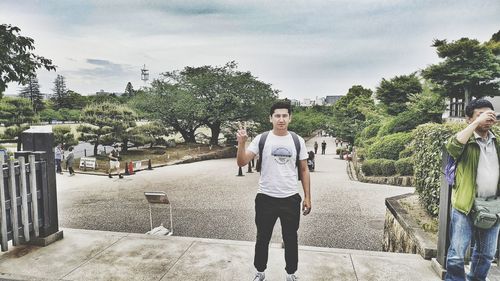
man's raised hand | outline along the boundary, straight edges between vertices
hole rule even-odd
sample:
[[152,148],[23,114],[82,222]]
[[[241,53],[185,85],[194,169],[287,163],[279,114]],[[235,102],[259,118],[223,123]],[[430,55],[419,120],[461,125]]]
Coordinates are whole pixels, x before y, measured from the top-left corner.
[[237,139],[238,143],[246,143],[246,142],[248,138],[247,132],[246,130],[246,126],[240,124],[239,128],[237,132]]

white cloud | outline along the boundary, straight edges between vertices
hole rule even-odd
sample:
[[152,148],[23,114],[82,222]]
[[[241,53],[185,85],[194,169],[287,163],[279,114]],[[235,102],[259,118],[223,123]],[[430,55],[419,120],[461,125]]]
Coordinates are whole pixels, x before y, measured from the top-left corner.
[[[144,63],[150,70],[152,79],[162,72],[197,65],[221,65],[231,60],[237,61],[241,69],[250,71],[264,81],[283,91],[282,95],[295,98],[322,96],[328,94],[344,94],[351,85],[358,84],[374,88],[381,79],[413,72],[439,61],[431,45],[434,38],[454,40],[464,36],[485,41],[499,28],[497,18],[500,13],[500,4],[497,0],[421,1],[391,0],[341,1],[287,1],[185,0],[163,1],[159,0],[69,1],[18,1],[9,0],[0,2],[0,17],[3,21],[22,27],[22,34],[35,39],[36,53],[52,59],[58,67],[58,73],[65,75],[70,89],[86,94],[103,89],[107,91],[122,91],[129,80],[137,87],[141,85],[140,69]],[[44,91],[49,92],[56,74],[40,70],[39,79]],[[8,93],[15,93],[16,85],[9,85]]]

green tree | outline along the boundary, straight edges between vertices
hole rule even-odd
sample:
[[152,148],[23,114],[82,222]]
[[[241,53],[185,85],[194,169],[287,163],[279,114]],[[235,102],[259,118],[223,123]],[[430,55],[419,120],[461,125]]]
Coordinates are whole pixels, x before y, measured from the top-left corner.
[[339,99],[332,108],[332,117],[330,121],[333,129],[333,134],[337,137],[350,142],[354,144],[355,137],[357,133],[362,131],[366,125],[368,112],[376,111],[373,99],[371,97],[373,93],[372,90],[364,88],[358,84],[350,88],[347,94]]
[[84,108],[87,104],[87,97],[83,96],[80,94],[72,90],[67,90],[66,95],[66,101],[64,104],[66,109],[74,109],[79,110]]
[[19,35],[20,29],[9,24],[0,24],[0,97],[2,96],[9,82],[17,82],[23,84],[29,81],[30,78],[36,75],[36,70],[42,67],[48,70],[55,70],[55,66],[53,65],[51,60],[34,54],[32,52],[35,48],[33,39]]
[[51,99],[53,101],[54,105],[54,109],[58,110],[62,108],[71,108],[71,102],[68,97],[68,92],[64,76],[60,75],[57,75],[56,80],[55,78],[53,92]]
[[[230,62],[220,67],[209,66],[195,67],[187,67],[182,70],[164,73],[161,81],[157,80],[153,84],[153,92],[169,99],[159,104],[170,108],[171,119],[164,117],[165,107],[162,112],[164,124],[178,130],[187,142],[195,142],[193,130],[202,125],[208,126],[211,130],[210,144],[217,145],[219,136],[223,127],[228,125],[232,122],[244,120],[260,121],[268,117],[268,109],[277,96],[277,91],[273,90],[270,85],[258,80],[249,72],[242,72],[237,70],[237,63]],[[185,123],[188,115],[192,123]],[[184,122],[180,127],[179,120]]]
[[43,95],[40,91],[40,86],[36,77],[37,76],[34,76],[29,78],[24,87],[20,90],[19,95],[20,97],[29,99],[31,103],[34,112],[36,113],[42,110],[43,110],[44,106],[43,99]]
[[492,49],[476,40],[464,38],[449,43],[445,40],[434,40],[433,45],[437,50],[437,55],[445,61],[430,66],[422,71],[424,77],[437,84],[441,93],[445,96],[451,98],[460,98],[464,99],[466,104],[474,97],[478,98],[486,96],[496,96],[500,95],[500,87],[498,80],[500,77],[500,57],[494,55]]
[[418,78],[414,72],[413,74],[407,75],[396,76],[387,81],[384,77],[380,84],[376,89],[376,98],[383,104],[385,109],[388,114],[392,115],[396,115],[407,110],[407,103],[409,100],[409,96],[418,94],[422,92],[422,86]]
[[54,141],[57,145],[59,143],[63,144],[63,147],[66,151],[70,146],[74,146],[78,144],[78,142],[75,136],[72,132],[71,127],[67,125],[59,125],[53,127]]
[[124,98],[128,99],[132,98],[135,94],[135,90],[134,90],[131,82],[128,82],[126,86],[125,91],[123,95]]
[[25,124],[34,121],[35,116],[34,112],[28,99],[15,97],[4,97],[0,102],[0,123],[3,123],[10,130],[6,130],[4,138],[13,139],[14,137],[17,141],[17,149],[21,151],[21,141],[20,134],[26,129],[30,127]]
[[57,111],[51,108],[47,108],[38,113],[41,120],[42,121],[47,122],[50,124],[55,120],[63,120],[63,118],[61,114]]
[[[154,145],[163,145],[166,143],[162,136],[167,136],[174,132],[172,129],[167,129],[164,125],[156,121],[132,128],[134,137],[135,136],[139,135],[144,137],[140,140],[143,144],[150,143],[150,149]],[[135,144],[134,140],[131,141]]]
[[[85,107],[82,111],[80,120],[90,125],[81,125],[76,129],[81,133],[79,140],[88,142],[94,145],[94,155],[97,155],[97,149],[99,144],[110,144],[110,142],[121,141],[126,134],[127,129],[136,125],[135,123],[136,115],[134,111],[125,106],[109,103],[102,103],[100,104],[92,104]],[[126,151],[128,147],[124,146],[122,149]]]

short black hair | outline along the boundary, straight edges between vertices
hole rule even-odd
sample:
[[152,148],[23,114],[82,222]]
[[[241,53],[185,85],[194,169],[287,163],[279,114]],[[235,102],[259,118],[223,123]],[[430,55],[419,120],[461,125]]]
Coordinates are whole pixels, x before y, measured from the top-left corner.
[[492,110],[494,110],[494,108],[491,102],[487,100],[483,99],[474,99],[467,105],[465,109],[465,113],[467,117],[472,118],[474,113],[475,108],[476,109],[488,107],[489,108]]
[[69,147],[69,151],[72,151],[74,149],[71,145],[71,147]]
[[274,103],[271,107],[270,111],[270,115],[272,116],[275,110],[278,109],[287,109],[290,116],[292,114],[292,110],[290,101],[286,99],[284,100],[279,100]]

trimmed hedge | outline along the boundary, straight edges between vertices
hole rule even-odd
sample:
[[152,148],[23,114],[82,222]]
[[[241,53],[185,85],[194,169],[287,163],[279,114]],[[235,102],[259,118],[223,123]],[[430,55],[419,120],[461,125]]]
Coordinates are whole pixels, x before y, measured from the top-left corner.
[[420,202],[427,212],[432,216],[437,217],[439,212],[439,192],[441,183],[442,165],[442,153],[444,145],[448,138],[462,129],[466,126],[466,124],[452,123],[441,124],[429,123],[418,126],[413,132],[413,140],[411,146],[414,151],[414,172],[416,191],[419,196]]
[[395,133],[397,134],[388,135],[377,139],[368,149],[367,155],[369,159],[388,159],[395,160],[399,159],[400,152],[404,150],[406,145],[410,142],[411,138],[412,138],[411,133]]
[[388,159],[371,159],[363,162],[361,168],[363,172],[366,176],[391,176],[396,174],[395,161],[396,163],[396,161]]
[[402,158],[396,161],[395,164],[396,171],[399,175],[404,176],[412,176],[414,171],[413,167],[414,165],[414,161],[412,158],[408,157],[406,158]]

